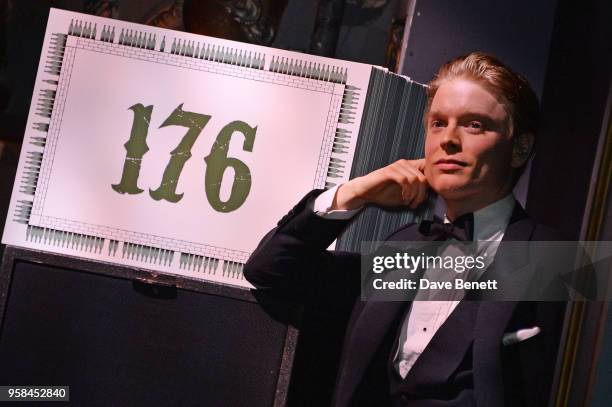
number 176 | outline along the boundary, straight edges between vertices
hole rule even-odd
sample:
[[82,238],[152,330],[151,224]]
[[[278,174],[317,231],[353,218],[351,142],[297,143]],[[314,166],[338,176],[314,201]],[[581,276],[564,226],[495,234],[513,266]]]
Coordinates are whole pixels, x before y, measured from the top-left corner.
[[[252,152],[257,126],[253,127],[242,121],[233,121],[223,127],[217,136],[209,155],[204,158],[207,166],[205,176],[205,192],[210,205],[218,212],[230,212],[237,209],[245,202],[251,187],[251,175],[248,166],[239,159],[227,156],[231,138],[234,132],[240,132],[244,135],[243,150]],[[191,150],[196,140],[212,116],[182,110],[181,103],[159,127],[180,126],[188,128],[187,132],[175,149],[171,151],[171,157],[164,171],[160,185],[156,190],[149,189],[150,196],[156,200],[166,200],[173,203],[179,202],[185,194],[176,192],[179,177],[185,164],[192,155]],[[115,191],[122,194],[138,194],[144,191],[137,186],[143,157],[149,150],[146,139],[154,105],[145,106],[139,103],[130,107],[134,114],[130,138],[124,145],[126,154],[120,183],[111,185]],[[229,199],[223,202],[219,196],[224,172],[229,167],[234,169],[234,179]]]

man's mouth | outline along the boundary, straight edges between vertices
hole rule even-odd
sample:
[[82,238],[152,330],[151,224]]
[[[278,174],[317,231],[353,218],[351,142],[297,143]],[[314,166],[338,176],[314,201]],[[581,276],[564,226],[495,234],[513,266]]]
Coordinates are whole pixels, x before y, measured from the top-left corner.
[[467,163],[459,160],[453,159],[441,159],[436,161],[434,165],[439,169],[442,170],[458,170],[468,165],[467,164]]

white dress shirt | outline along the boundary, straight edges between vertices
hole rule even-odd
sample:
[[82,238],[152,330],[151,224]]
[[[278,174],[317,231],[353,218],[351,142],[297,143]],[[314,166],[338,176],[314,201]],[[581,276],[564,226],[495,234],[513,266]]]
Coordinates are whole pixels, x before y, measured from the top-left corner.
[[[418,358],[425,349],[437,331],[455,309],[463,296],[463,292],[458,292],[456,298],[450,301],[442,301],[428,300],[427,295],[419,292],[416,297],[419,301],[413,301],[410,309],[407,313],[402,325],[400,337],[394,359],[394,366],[402,378],[406,376]],[[474,240],[476,244],[477,256],[485,255],[485,267],[480,271],[481,275],[492,262],[502,239],[515,205],[515,198],[511,193],[507,196],[479,210],[474,213]],[[330,219],[349,219],[358,213],[360,209],[352,210],[331,210],[331,206],[338,187],[334,187],[319,195],[315,201],[313,207],[314,212],[319,216]],[[440,278],[441,274],[436,270],[426,270],[424,276]],[[470,275],[470,280],[477,279],[480,275]],[[445,223],[449,221],[445,216]]]

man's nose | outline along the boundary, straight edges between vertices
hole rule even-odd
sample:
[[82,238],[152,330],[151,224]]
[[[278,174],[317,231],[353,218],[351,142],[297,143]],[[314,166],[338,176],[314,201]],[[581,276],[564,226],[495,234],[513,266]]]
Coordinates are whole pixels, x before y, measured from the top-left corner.
[[443,135],[440,141],[440,145],[443,150],[448,154],[452,154],[461,151],[461,137],[459,133],[456,124],[447,126]]

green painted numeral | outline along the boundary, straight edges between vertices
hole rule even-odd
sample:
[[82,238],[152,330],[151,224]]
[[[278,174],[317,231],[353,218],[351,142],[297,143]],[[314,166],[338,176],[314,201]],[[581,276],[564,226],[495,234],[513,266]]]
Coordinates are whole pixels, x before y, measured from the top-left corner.
[[[205,177],[205,189],[208,201],[215,210],[221,212],[230,212],[240,207],[245,201],[251,189],[251,176],[250,171],[246,164],[237,158],[228,157],[229,143],[234,132],[240,132],[244,135],[243,150],[252,152],[256,133],[257,127],[251,127],[243,121],[235,121],[226,125],[220,132],[211,150],[211,152],[205,159],[207,166]],[[229,167],[234,168],[234,180],[229,199],[225,202],[221,201],[220,194],[221,184],[224,172]]]
[[144,106],[139,103],[128,108],[133,111],[133,121],[130,138],[124,145],[126,151],[126,155],[121,180],[119,184],[113,184],[112,187],[116,192],[123,194],[138,194],[144,191],[137,186],[138,179],[140,172],[142,159],[145,153],[149,151],[146,142],[153,106]]
[[183,126],[189,129],[177,147],[171,153],[171,157],[164,172],[160,186],[155,190],[150,190],[150,196],[156,200],[166,200],[170,202],[175,203],[181,200],[184,194],[183,193],[177,194],[176,191],[179,177],[186,163],[192,155],[191,150],[197,138],[212,116],[210,116],[182,110],[182,103],[172,113],[163,123],[160,128],[168,126]]

